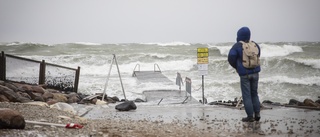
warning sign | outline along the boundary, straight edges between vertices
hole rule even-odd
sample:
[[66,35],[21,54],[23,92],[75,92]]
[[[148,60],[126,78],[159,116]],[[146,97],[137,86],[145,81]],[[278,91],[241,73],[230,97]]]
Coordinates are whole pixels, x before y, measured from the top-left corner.
[[197,51],[197,58],[198,70],[200,75],[207,75],[208,71],[208,65],[209,59],[208,61],[209,53],[209,49],[207,48],[198,48]]

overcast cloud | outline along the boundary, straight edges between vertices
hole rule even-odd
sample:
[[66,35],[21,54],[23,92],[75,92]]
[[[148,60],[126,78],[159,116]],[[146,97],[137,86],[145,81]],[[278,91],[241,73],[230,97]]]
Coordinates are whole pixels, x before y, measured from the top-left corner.
[[236,33],[239,28],[243,26],[248,26],[252,32],[252,39],[258,42],[274,42],[315,41],[320,41],[320,0],[54,0],[50,1],[38,0],[0,0],[0,42],[10,42],[14,41],[25,42],[48,43],[48,44],[74,42],[111,43],[122,43],[170,42],[177,41],[193,43],[203,43],[234,42],[236,38]]

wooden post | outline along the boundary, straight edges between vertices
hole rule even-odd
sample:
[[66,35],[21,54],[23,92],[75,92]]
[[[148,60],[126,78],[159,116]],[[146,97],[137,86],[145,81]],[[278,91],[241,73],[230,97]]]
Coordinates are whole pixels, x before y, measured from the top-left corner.
[[73,90],[76,94],[78,92],[78,88],[80,73],[80,68],[78,65],[78,69],[76,71],[75,80],[74,84],[74,88]]
[[41,84],[45,84],[45,77],[46,67],[45,60],[41,60],[43,61],[40,63],[39,78],[39,86]]
[[4,51],[1,52],[0,63],[0,80],[5,81],[6,79],[6,58],[4,52]]

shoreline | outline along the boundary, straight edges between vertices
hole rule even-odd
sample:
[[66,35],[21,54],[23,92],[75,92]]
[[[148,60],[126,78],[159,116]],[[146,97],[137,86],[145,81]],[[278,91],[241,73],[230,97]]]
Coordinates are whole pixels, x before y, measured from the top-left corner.
[[[153,106],[142,103],[136,103],[138,109],[131,111],[118,111],[113,107],[118,104],[98,105],[93,105],[71,104],[77,111],[81,108],[92,107],[90,111],[82,117],[77,116],[68,112],[44,106],[26,104],[22,103],[8,103],[0,102],[0,108],[10,108],[19,111],[26,120],[41,121],[45,121],[53,123],[65,124],[70,122],[82,124],[84,127],[80,129],[68,129],[59,127],[41,126],[27,123],[25,130],[9,129],[0,129],[1,135],[8,136],[125,136],[149,136],[172,136],[176,137],[181,136],[238,136],[312,136],[320,136],[320,111],[280,107],[275,107],[272,109],[266,109],[261,111],[261,118],[260,122],[245,123],[241,122],[241,118],[245,116],[244,110],[235,109],[218,106],[206,105],[199,104],[193,105],[165,105]],[[61,116],[65,116],[70,118],[61,118]]]

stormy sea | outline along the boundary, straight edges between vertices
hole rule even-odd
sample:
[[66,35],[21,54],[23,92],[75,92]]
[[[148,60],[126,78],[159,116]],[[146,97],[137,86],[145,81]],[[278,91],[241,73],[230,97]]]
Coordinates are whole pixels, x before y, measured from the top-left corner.
[[[106,91],[107,96],[117,96],[123,99],[123,94],[117,69],[114,63],[111,71],[110,67],[115,53],[124,89],[127,99],[132,100],[139,98],[144,99],[143,91],[147,90],[170,89],[178,90],[179,88],[175,83],[177,72],[181,74],[183,80],[187,77],[191,79],[192,83],[192,89],[191,93],[194,98],[198,100],[202,100],[202,77],[199,73],[197,62],[197,48],[209,48],[209,53],[208,74],[204,76],[204,95],[209,102],[220,100],[234,100],[234,98],[241,96],[240,87],[240,78],[232,67],[228,64],[227,57],[229,51],[234,43],[186,43],[182,42],[160,43],[124,43],[114,44],[92,43],[81,42],[56,44],[51,45],[38,43],[9,42],[2,42],[0,45],[0,51],[4,51],[4,53],[39,61],[45,60],[46,62],[74,68],[81,67],[78,92],[88,94],[103,93],[108,75],[110,69],[111,74],[108,80]],[[320,42],[282,42],[274,43],[264,42],[259,44],[261,48],[261,64],[262,70],[260,74],[258,93],[261,101],[266,100],[270,100],[275,102],[288,103],[290,99],[295,99],[301,101],[307,98],[315,100],[320,96]],[[140,67],[140,71],[154,71],[155,64],[158,65],[163,75],[167,76],[172,82],[163,82],[159,83],[149,82],[140,83],[137,78],[132,76],[134,69],[138,63]],[[21,64],[17,64],[12,68],[7,68],[10,73],[7,77],[20,77],[24,75]],[[184,91],[185,86],[181,87]]]

